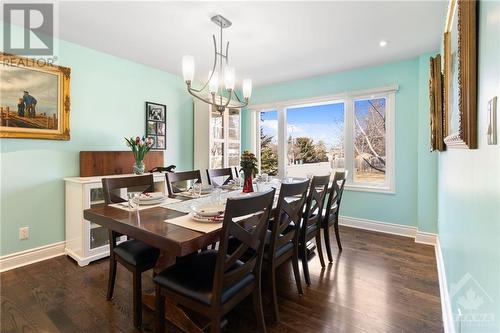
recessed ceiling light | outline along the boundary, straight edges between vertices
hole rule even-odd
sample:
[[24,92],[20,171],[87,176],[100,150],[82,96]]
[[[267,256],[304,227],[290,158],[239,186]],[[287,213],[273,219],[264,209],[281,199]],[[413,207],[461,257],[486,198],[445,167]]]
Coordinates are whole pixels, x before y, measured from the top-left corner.
[[382,40],[379,42],[379,46],[381,47],[385,47],[387,45],[387,41],[386,40]]

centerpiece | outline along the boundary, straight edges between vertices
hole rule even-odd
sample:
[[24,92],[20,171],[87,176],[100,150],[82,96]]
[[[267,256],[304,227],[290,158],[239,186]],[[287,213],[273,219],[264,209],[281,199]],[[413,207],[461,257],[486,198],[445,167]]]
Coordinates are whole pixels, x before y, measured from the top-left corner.
[[244,174],[244,181],[243,192],[248,193],[253,192],[252,177],[256,175],[258,171],[257,165],[258,161],[254,154],[248,151],[244,151],[241,156],[240,167],[241,165],[241,170]]
[[130,139],[126,138],[127,146],[131,148],[135,161],[133,168],[133,173],[139,175],[143,174],[145,170],[144,160],[145,156],[149,151],[152,147],[153,143],[152,139],[143,137],[141,138],[137,136],[135,139],[131,137]]

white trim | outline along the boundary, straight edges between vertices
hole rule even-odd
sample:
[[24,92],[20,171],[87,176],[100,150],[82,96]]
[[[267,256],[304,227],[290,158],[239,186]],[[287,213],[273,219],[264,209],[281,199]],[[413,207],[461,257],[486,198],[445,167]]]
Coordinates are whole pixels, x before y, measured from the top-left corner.
[[439,282],[440,293],[440,297],[442,310],[442,316],[444,331],[446,333],[456,333],[452,312],[450,296],[449,295],[443,256],[439,240],[439,237],[436,237],[435,244],[435,250],[437,266]]
[[424,244],[431,245],[435,246],[437,241],[437,236],[436,234],[420,231],[417,230],[417,232],[415,238],[415,242],[418,243]]
[[382,222],[373,220],[358,218],[343,216],[339,216],[339,224],[345,226],[361,229],[375,231],[390,234],[402,236],[415,238],[417,234],[417,228],[413,226],[407,226],[396,224]]
[[8,271],[9,270],[41,261],[60,256],[65,254],[65,241],[55,243],[11,254],[0,257],[0,272]]
[[252,105],[247,108],[251,111],[261,111],[279,109],[284,109],[288,107],[299,105],[315,104],[323,102],[330,102],[333,100],[340,100],[350,98],[356,98],[362,96],[375,94],[396,92],[400,89],[398,84],[391,85],[377,88],[353,91],[348,92],[344,92],[332,95],[327,95],[307,98],[290,100],[274,102]]

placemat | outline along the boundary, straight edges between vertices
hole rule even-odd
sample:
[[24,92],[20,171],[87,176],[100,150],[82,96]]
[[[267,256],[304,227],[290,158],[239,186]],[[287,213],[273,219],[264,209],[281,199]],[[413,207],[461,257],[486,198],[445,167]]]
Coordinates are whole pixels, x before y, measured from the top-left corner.
[[[139,205],[138,210],[143,210],[152,208],[162,206],[168,205],[180,202],[183,200],[172,198],[168,198],[158,204],[152,205]],[[128,202],[124,202],[122,203],[113,204],[109,205],[109,206],[117,208],[128,211],[135,211],[135,209],[130,209],[128,205]]]
[[222,228],[222,222],[218,223],[210,223],[198,222],[192,219],[191,215],[187,214],[180,217],[165,220],[165,222],[186,228],[192,230],[204,233],[209,233],[218,229]]

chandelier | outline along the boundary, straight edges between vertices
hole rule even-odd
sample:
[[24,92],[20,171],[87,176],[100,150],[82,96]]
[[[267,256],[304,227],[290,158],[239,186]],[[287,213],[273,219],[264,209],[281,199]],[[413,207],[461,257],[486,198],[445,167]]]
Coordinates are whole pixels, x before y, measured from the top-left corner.
[[213,34],[214,52],[214,58],[212,70],[209,72],[208,79],[199,89],[193,88],[193,83],[195,68],[194,57],[190,55],[185,55],[182,60],[182,67],[183,75],[189,93],[196,98],[215,107],[221,113],[228,107],[240,108],[247,106],[252,90],[252,83],[251,79],[243,79],[242,86],[243,99],[240,98],[235,90],[235,72],[234,68],[229,66],[228,57],[229,41],[224,51],[223,44],[223,29],[229,27],[233,24],[221,15],[215,15],[210,20],[220,27],[220,50],[217,49],[216,37]]

